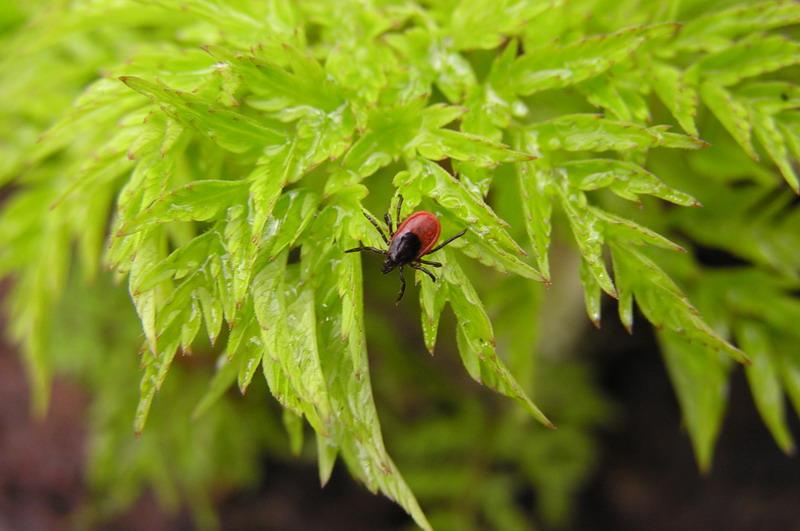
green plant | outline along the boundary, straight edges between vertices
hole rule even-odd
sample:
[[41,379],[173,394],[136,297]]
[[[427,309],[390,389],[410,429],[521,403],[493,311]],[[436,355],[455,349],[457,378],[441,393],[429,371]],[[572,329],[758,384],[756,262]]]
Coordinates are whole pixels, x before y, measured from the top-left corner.
[[[580,259],[578,274],[555,279],[566,286],[581,280],[588,317],[599,326],[602,292],[618,300],[619,319],[631,330],[634,300],[658,334],[701,470],[709,467],[724,408],[728,375],[737,361],[745,363],[755,403],[782,450],[793,450],[782,401],[785,391],[800,412],[797,275],[800,264],[800,220],[791,191],[800,189],[793,162],[800,158],[800,91],[796,86],[800,5],[794,2],[559,0],[363,1],[76,0],[71,2],[14,2],[0,13],[0,155],[0,181],[13,188],[0,217],[0,274],[14,277],[10,302],[11,332],[24,349],[36,411],[45,411],[52,371],[72,371],[95,392],[93,481],[116,490],[111,511],[154,483],[168,501],[185,495],[205,522],[213,522],[205,498],[222,473],[235,485],[247,479],[246,466],[226,470],[211,455],[229,455],[226,444],[247,463],[273,431],[250,432],[260,413],[255,403],[225,393],[235,383],[244,394],[260,370],[278,403],[294,452],[302,451],[305,421],[313,428],[323,484],[340,456],[356,478],[400,503],[423,529],[430,524],[386,450],[374,401],[366,343],[380,344],[399,375],[415,352],[397,336],[398,317],[385,321],[364,312],[361,257],[341,253],[359,241],[380,243],[361,213],[364,201],[377,211],[402,191],[406,213],[423,207],[439,214],[447,234],[468,225],[469,233],[442,253],[441,282],[418,279],[425,346],[433,352],[443,308],[452,308],[460,357],[470,377],[511,398],[545,426],[548,413],[561,430],[551,434],[525,421],[507,404],[501,417],[488,416],[466,391],[453,396],[434,385],[426,396],[449,401],[459,413],[451,421],[430,417],[412,429],[391,428],[408,462],[431,455],[417,449],[430,429],[468,430],[487,422],[500,428],[489,455],[511,460],[543,494],[543,513],[558,522],[592,462],[592,428],[609,420],[609,408],[572,360],[543,360],[534,347],[555,341],[533,328],[551,273],[551,242],[574,242]],[[491,474],[483,516],[443,510],[439,521],[467,524],[483,517],[498,528],[525,527],[506,488],[519,478]],[[88,323],[140,324],[143,340],[126,331],[113,343],[91,331],[64,333],[64,319],[79,314]],[[455,459],[444,482],[412,481],[431,503],[452,494],[464,464]],[[695,246],[716,247],[742,259],[744,266],[720,271],[691,258]],[[197,399],[191,431],[206,440],[229,434],[209,455],[193,457],[182,427]],[[136,479],[119,480],[113,455],[134,444]],[[174,367],[178,352],[218,360],[213,371]],[[135,343],[141,342],[142,374],[138,398],[131,392]],[[574,375],[574,389],[548,389],[547,371]],[[169,475],[157,466],[171,447],[186,458]],[[548,444],[576,448],[567,459],[548,461]],[[448,456],[470,455],[464,440],[439,448]],[[513,441],[522,436],[542,452],[514,453]],[[121,310],[118,292],[128,290],[138,317]],[[395,385],[392,374],[374,375],[381,393]],[[132,421],[141,443],[130,442],[127,419]],[[403,402],[399,388],[385,400]],[[167,400],[186,391],[193,400]],[[174,482],[191,470],[191,483]]]

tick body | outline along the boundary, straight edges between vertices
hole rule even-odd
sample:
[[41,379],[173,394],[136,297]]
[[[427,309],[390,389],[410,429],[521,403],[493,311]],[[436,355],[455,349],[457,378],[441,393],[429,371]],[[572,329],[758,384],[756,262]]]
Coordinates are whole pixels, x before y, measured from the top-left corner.
[[386,250],[361,245],[355,248],[346,250],[345,253],[364,251],[385,255],[382,271],[385,275],[396,268],[400,271],[401,287],[397,300],[398,304],[402,298],[405,290],[404,265],[421,271],[436,282],[436,276],[423,266],[442,267],[442,263],[425,260],[421,257],[434,253],[466,233],[466,229],[437,246],[437,242],[441,233],[441,225],[438,219],[434,214],[424,211],[415,212],[400,223],[400,215],[403,199],[399,195],[396,216],[397,230],[393,228],[391,216],[387,213],[384,217],[388,230],[388,237],[376,220],[366,212],[363,213],[380,234],[387,246]]
[[438,240],[441,232],[441,224],[434,214],[424,211],[420,211],[413,214],[404,220],[391,237],[386,255],[383,272],[387,273],[395,267],[417,260],[429,252]]

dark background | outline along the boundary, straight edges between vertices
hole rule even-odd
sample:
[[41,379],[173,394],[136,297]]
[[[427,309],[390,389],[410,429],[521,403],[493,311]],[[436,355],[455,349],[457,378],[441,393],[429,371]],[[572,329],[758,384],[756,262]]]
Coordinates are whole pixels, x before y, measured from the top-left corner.
[[[600,469],[583,491],[574,512],[573,530],[640,530],[800,530],[800,462],[780,453],[758,416],[741,369],[732,377],[730,400],[711,473],[705,477],[698,473],[687,435],[681,425],[680,412],[650,329],[641,325],[634,336],[628,336],[615,319],[607,319],[601,331],[589,331],[584,340],[590,343],[603,391],[620,406],[621,419],[604,435]],[[20,359],[8,342],[0,344],[0,530],[70,529],[69,516],[86,497],[82,474],[85,447],[83,423],[87,399],[80,387],[68,381],[56,379],[49,414],[43,422],[30,419],[27,384]],[[410,522],[399,507],[359,486],[338,465],[330,484],[323,490],[319,486],[315,464],[264,461],[265,478],[257,491],[228,493],[219,503],[223,530],[279,529],[284,530],[351,530],[402,529]],[[172,515],[161,512],[152,496],[146,495],[128,512],[107,525],[106,529],[131,530],[193,529],[189,514]],[[792,412],[789,419],[794,435],[800,434],[800,423]]]

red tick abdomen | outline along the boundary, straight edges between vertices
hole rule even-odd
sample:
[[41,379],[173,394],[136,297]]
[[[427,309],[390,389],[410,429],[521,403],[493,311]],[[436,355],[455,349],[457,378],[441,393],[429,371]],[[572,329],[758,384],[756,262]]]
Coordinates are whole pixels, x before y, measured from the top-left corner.
[[412,232],[420,239],[420,249],[416,257],[418,258],[424,255],[434,247],[439,238],[441,230],[441,226],[439,221],[435,215],[426,211],[419,211],[412,214],[401,223],[394,235],[393,239],[398,237],[407,232]]

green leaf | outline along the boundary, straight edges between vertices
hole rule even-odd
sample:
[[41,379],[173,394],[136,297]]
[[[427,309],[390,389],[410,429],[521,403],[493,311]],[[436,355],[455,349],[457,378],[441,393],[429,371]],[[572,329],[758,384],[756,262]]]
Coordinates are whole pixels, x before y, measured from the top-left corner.
[[237,382],[240,393],[245,394],[253,378],[259,367],[261,367],[264,354],[264,347],[263,342],[257,340],[259,336],[254,334],[244,344],[245,347],[241,355],[241,359],[237,377]]
[[305,189],[295,189],[281,195],[274,204],[269,219],[265,221],[261,233],[251,236],[252,231],[248,222],[247,211],[243,205],[237,205],[228,209],[228,218],[225,229],[226,254],[224,258],[230,273],[234,300],[238,306],[242,305],[251,281],[252,274],[258,263],[269,261],[295,242],[310,221],[315,211],[318,200],[317,196]]
[[160,198],[124,225],[116,235],[121,236],[134,233],[154,224],[179,221],[207,221],[217,216],[229,206],[245,202],[248,186],[242,181],[205,180],[190,183],[171,192]]
[[422,124],[422,117],[420,113],[422,106],[419,101],[411,105],[396,107],[373,112],[370,116],[369,129],[353,145],[346,154],[343,161],[344,167],[355,172],[362,177],[369,176],[398,157],[416,137]]
[[[301,119],[297,125],[297,136],[294,142],[298,146],[295,152],[299,153],[296,174],[300,174],[328,160],[338,159],[352,144],[352,140],[356,127],[355,118],[349,107],[343,105],[329,113],[314,113]],[[293,183],[301,175],[297,175],[289,180]]]
[[288,409],[283,409],[282,414],[282,420],[285,428],[289,436],[290,446],[291,451],[295,456],[299,456],[302,450],[303,442],[303,430],[304,426],[302,417],[294,414]]
[[580,84],[578,88],[582,94],[586,97],[588,102],[594,106],[606,109],[611,112],[614,118],[625,121],[631,121],[634,117],[632,111],[627,104],[619,89],[610,76],[600,75],[587,80]]
[[[548,254],[550,242],[552,207],[548,191],[551,186],[551,179],[550,170],[540,163],[533,162],[529,163],[522,163],[517,166],[517,171],[520,194],[527,232],[532,242],[536,257],[538,266],[545,280],[549,281],[550,276]],[[520,136],[519,142],[527,142],[528,136]]]
[[133,428],[135,434],[141,435],[145,427],[154,396],[157,388],[156,380],[157,376],[157,368],[151,354],[148,351],[145,366],[145,370],[140,383],[140,398],[135,412]]
[[277,31],[274,27],[270,28],[267,24],[274,16],[260,18],[255,15],[248,6],[241,2],[225,2],[218,0],[157,0],[159,4],[168,10],[173,16],[177,13],[188,11],[196,18],[216,25],[228,31],[236,32],[235,38],[243,39],[240,43],[245,46],[256,42],[256,36],[268,30]]
[[147,291],[154,288],[158,284],[170,279],[178,280],[202,268],[214,254],[220,254],[223,248],[218,231],[210,230],[194,238],[186,244],[173,251],[170,255],[146,269],[136,283],[136,291]]
[[702,140],[682,135],[666,132],[665,128],[660,126],[648,128],[637,124],[607,120],[598,115],[580,114],[562,116],[551,120],[525,126],[526,132],[542,152],[561,150],[572,151],[602,151],[613,150],[620,151],[643,150],[657,146],[686,149],[698,149],[708,146]]
[[553,424],[546,417],[533,403],[501,360],[495,350],[495,340],[491,322],[473,286],[458,264],[451,252],[446,250],[446,266],[442,268],[442,278],[447,284],[448,299],[458,322],[457,336],[459,352],[465,367],[473,379],[500,393],[515,399],[536,419],[549,428],[554,428]]
[[738,342],[754,363],[744,369],[756,404],[762,418],[772,434],[776,442],[785,453],[790,454],[794,452],[794,443],[786,422],[783,393],[781,387],[779,374],[771,343],[769,330],[757,323],[744,321],[736,328],[736,337]]
[[295,243],[312,220],[317,211],[319,197],[308,189],[296,188],[281,195],[275,206],[271,217],[267,223],[258,245],[265,256],[271,258],[276,256]]
[[608,239],[641,245],[647,244],[678,252],[687,252],[684,248],[661,235],[651,230],[632,221],[612,214],[598,208],[590,207],[590,212],[604,224],[604,233]]
[[293,106],[308,105],[330,113],[344,102],[339,88],[328,79],[323,68],[311,57],[301,57],[299,52],[287,46],[281,59],[290,59],[292,71],[262,58],[247,54],[233,53],[220,46],[209,46],[205,49],[214,57],[222,60],[231,65],[257,97],[270,99],[273,106],[277,109]]
[[[268,356],[264,355],[262,358],[262,372],[264,376],[271,394],[283,407],[298,416],[305,416],[305,404],[297,394],[287,375],[278,362],[272,359]],[[266,343],[263,338],[258,338],[258,336],[252,336],[255,343],[263,347]]]
[[172,359],[172,344],[177,340],[177,346],[181,347],[184,352],[188,353],[190,345],[198,331],[201,323],[201,312],[197,295],[198,290],[203,287],[204,275],[200,272],[195,272],[188,276],[174,289],[161,307],[157,309],[155,326],[157,334],[156,345],[162,355],[156,357],[160,366],[158,376],[158,386],[162,383]]
[[423,281],[420,285],[420,306],[422,310],[421,317],[423,336],[426,347],[431,354],[433,354],[436,342],[440,317],[445,305],[447,301],[447,290],[442,282],[429,282]]
[[654,63],[649,71],[653,77],[653,89],[663,103],[669,110],[681,126],[688,134],[697,137],[698,133],[695,121],[698,105],[698,95],[695,87],[687,83],[682,72],[677,68],[661,63]]
[[442,46],[432,46],[429,60],[436,71],[436,85],[451,103],[463,101],[464,97],[476,84],[476,76],[469,61],[461,54],[449,50],[446,44]]
[[113,123],[126,113],[130,113],[142,107],[143,102],[141,96],[130,92],[126,87],[115,80],[105,79],[100,79],[91,84],[79,95],[71,108],[65,114],[40,136],[38,143],[30,155],[32,161],[40,160],[70,144],[76,132],[88,132],[94,129],[101,131],[108,130],[108,125]]
[[560,185],[555,187],[558,192],[562,207],[570,223],[574,237],[586,267],[591,273],[602,290],[611,296],[616,298],[617,294],[610,276],[606,268],[603,253],[604,234],[602,222],[592,213],[583,193],[566,185]]
[[280,367],[301,403],[301,410],[316,431],[325,435],[329,429],[331,410],[325,379],[320,364],[316,335],[316,323],[313,292],[307,288],[286,299],[295,291],[287,287],[285,282],[287,253],[283,252],[279,257],[265,265],[254,277],[252,290],[256,316],[261,327],[266,350],[272,363]]
[[628,275],[622,274],[624,266],[618,262],[620,259],[617,253],[614,253],[612,248],[612,261],[618,298],[617,302],[618,306],[618,314],[621,322],[629,334],[633,333],[634,316],[633,307],[634,295],[633,288],[634,278]]
[[391,47],[398,51],[403,61],[408,65],[412,65],[420,79],[416,81],[426,86],[435,83],[438,88],[450,102],[460,102],[469,91],[476,86],[476,77],[471,65],[464,56],[454,49],[452,40],[448,38],[441,38],[435,33],[419,27],[415,27],[401,33],[390,33],[383,36]]
[[706,472],[710,469],[714,446],[719,434],[726,403],[728,388],[726,366],[717,354],[672,332],[661,331],[658,336],[663,356],[683,414],[684,421],[689,433],[700,470]]
[[[168,157],[153,156],[147,157],[139,161],[134,170],[129,181],[119,193],[117,217],[112,224],[112,234],[116,234],[145,208],[166,192],[167,188],[175,173],[175,153],[171,153]],[[142,241],[142,233],[113,238],[107,252],[106,258],[112,268],[117,272],[124,273],[128,272],[137,247]]]
[[295,143],[280,149],[265,160],[259,162],[247,178],[250,183],[250,194],[253,205],[252,234],[258,240],[284,187],[294,178],[298,178],[294,156]]
[[252,274],[255,250],[251,243],[247,209],[244,205],[238,204],[227,209],[227,218],[224,223],[223,237],[225,253],[222,257],[224,268],[228,274],[225,280],[230,283],[232,296],[237,308],[241,307],[244,303]]
[[[379,97],[383,96],[389,82],[388,78],[397,72],[399,61],[392,51],[383,41],[374,38],[382,30],[388,30],[389,21],[380,13],[375,10],[360,9],[372,19],[356,26],[351,25],[349,33],[342,33],[338,45],[327,52],[324,70],[340,85],[353,94],[352,98],[372,103],[377,101]],[[328,20],[336,20],[328,15]]]
[[[223,148],[238,153],[282,143],[285,138],[278,124],[264,120],[257,120],[215,104],[204,101],[199,97],[135,77],[128,76],[120,78],[125,84],[159,104],[164,111],[177,121],[200,132]],[[269,123],[272,127],[266,127],[264,123]]]
[[730,47],[709,55],[705,55],[688,69],[686,75],[690,79],[708,79],[721,86],[730,86],[748,78],[775,71],[800,62],[800,44],[782,36],[773,35],[771,36],[755,36],[738,42]]
[[795,347],[795,341],[783,342],[776,349],[778,370],[784,387],[793,405],[796,414],[800,416],[800,354]]
[[800,194],[800,180],[793,166],[786,140],[775,119],[771,116],[757,110],[751,107],[750,115],[756,136],[763,147],[780,171],[783,177],[796,194]]
[[457,49],[490,49],[500,45],[506,35],[517,32],[533,19],[551,6],[551,2],[522,2],[514,0],[501,0],[497,1],[483,0],[464,0],[459,2],[448,18],[449,23],[446,30]]
[[458,119],[462,117],[468,109],[461,106],[449,105],[441,103],[437,103],[429,106],[424,109],[422,115],[422,125],[423,129],[431,131],[438,130]]
[[161,258],[160,243],[160,233],[150,233],[139,244],[139,248],[133,259],[129,277],[129,288],[146,340],[151,351],[156,351],[156,338],[157,334],[155,321],[156,311],[156,294],[151,290],[143,289],[148,271],[154,264],[158,264]]
[[693,342],[713,353],[723,353],[742,363],[749,363],[747,356],[720,336],[703,321],[698,312],[670,277],[650,259],[631,246],[622,246],[619,242],[609,241],[617,279],[627,279],[628,285],[645,317],[657,327],[661,327],[678,334],[686,340]]
[[645,194],[652,195],[673,203],[685,206],[700,206],[696,199],[667,185],[654,175],[637,164],[625,161],[609,159],[585,159],[566,162],[562,166],[566,171],[571,183],[582,190],[593,190],[604,187],[609,187],[613,192],[626,199],[638,201],[638,194]]
[[737,90],[737,94],[748,100],[751,107],[756,109],[760,112],[771,115],[775,115],[795,109],[800,108],[800,87],[790,82],[784,81],[755,81],[746,84]]
[[361,270],[357,257],[352,254],[343,258],[337,279],[337,288],[342,301],[341,333],[343,338],[354,339],[349,337],[351,333],[358,333],[361,329],[361,325],[357,322],[360,303],[360,299],[362,295],[360,287],[364,284],[361,274]]
[[492,167],[504,162],[514,162],[533,159],[533,156],[511,150],[506,146],[478,135],[445,129],[437,129],[425,132],[417,141],[417,150],[423,157],[433,160],[441,160],[449,158],[461,161],[468,161],[479,166]]
[[599,328],[601,321],[601,288],[586,260],[582,259],[580,262],[580,277],[584,292],[584,298],[587,314],[595,327]]
[[706,82],[701,85],[700,91],[703,101],[745,152],[754,160],[759,159],[752,144],[751,136],[752,126],[749,120],[749,112],[744,103],[738,100],[721,85],[715,82]]
[[751,2],[721,10],[713,10],[707,14],[701,14],[683,26],[677,36],[673,45],[681,49],[694,50],[712,50],[727,46],[732,38],[758,31],[762,31],[800,23],[800,6],[792,0],[769,0],[760,2]]
[[633,28],[611,34],[591,37],[566,45],[555,42],[537,49],[529,50],[516,61],[513,68],[513,85],[518,94],[529,95],[543,90],[566,87],[581,82],[598,75],[620,62],[628,59],[645,40],[646,29]]
[[158,332],[158,337],[156,343],[156,350],[146,349],[143,355],[144,372],[140,384],[140,396],[134,419],[134,431],[138,436],[143,432],[155,394],[163,384],[178,348],[185,344],[188,335],[186,331],[193,327],[192,323],[186,321],[193,313],[199,317],[199,310],[193,307],[192,294],[198,274],[193,274],[174,291],[157,316],[155,325]]
[[325,486],[328,482],[331,476],[338,452],[338,448],[334,445],[330,443],[330,439],[318,434],[316,436],[319,473],[321,487]]
[[794,160],[800,160],[800,115],[795,115],[796,120],[794,124],[788,123],[782,123],[778,125],[783,135],[790,153]]

